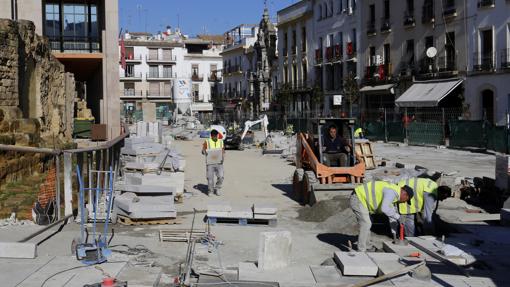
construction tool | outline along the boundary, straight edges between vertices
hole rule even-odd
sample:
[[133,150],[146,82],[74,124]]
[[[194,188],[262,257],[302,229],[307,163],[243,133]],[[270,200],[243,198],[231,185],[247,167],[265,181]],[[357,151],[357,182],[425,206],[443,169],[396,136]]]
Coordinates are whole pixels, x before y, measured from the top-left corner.
[[[80,238],[73,240],[72,248],[76,255],[77,260],[87,265],[91,265],[103,263],[107,261],[107,257],[111,256],[111,251],[108,247],[114,235],[113,228],[111,236],[108,241],[107,234],[113,200],[113,172],[111,166],[109,171],[90,171],[91,175],[95,173],[99,176],[103,175],[108,178],[108,188],[99,187],[93,188],[85,188],[83,178],[78,165],[77,168],[77,173],[79,185],[79,209],[81,218],[80,223]],[[85,192],[93,192],[94,196],[92,200],[93,220],[92,225],[92,235],[90,241],[88,229],[84,226],[87,224],[86,214],[87,210],[85,206]],[[97,217],[99,210],[99,200],[103,195],[105,199],[106,214],[103,233],[97,232]]]
[[426,266],[424,261],[410,266],[405,267],[400,270],[387,274],[378,277],[359,283],[352,285],[352,287],[363,287],[372,285],[376,283],[388,280],[401,275],[405,274],[414,270],[422,266]]

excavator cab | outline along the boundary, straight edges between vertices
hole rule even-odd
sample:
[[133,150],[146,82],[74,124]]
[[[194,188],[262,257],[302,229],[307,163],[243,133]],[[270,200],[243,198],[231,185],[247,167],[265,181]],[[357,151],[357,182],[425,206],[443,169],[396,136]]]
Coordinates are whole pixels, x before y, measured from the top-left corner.
[[[362,182],[365,172],[365,165],[363,161],[357,161],[354,140],[354,128],[356,120],[352,118],[317,118],[309,121],[306,133],[298,133],[297,138],[296,167],[293,178],[293,191],[295,198],[304,204],[314,202],[313,193],[320,190],[352,190],[354,185]],[[331,126],[337,127],[337,134],[343,137],[349,147],[347,154],[347,164],[344,166],[328,166],[324,164],[324,136],[327,135]]]

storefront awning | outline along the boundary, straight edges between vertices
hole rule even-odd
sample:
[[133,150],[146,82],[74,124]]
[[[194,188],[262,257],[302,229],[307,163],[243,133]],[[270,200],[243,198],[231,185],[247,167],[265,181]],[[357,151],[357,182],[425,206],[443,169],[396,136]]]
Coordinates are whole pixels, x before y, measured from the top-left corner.
[[365,86],[360,89],[360,92],[376,92],[387,91],[393,87],[395,85],[391,84],[383,84],[385,85],[369,86]]
[[438,82],[419,82],[415,83],[395,101],[396,105],[400,107],[434,107],[438,106],[439,102],[443,99],[464,81],[458,78],[457,80],[444,81]]

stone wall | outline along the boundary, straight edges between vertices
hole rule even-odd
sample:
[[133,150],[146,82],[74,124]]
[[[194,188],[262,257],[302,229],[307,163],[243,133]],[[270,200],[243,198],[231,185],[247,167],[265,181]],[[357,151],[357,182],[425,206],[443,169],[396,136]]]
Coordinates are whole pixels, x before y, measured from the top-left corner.
[[52,56],[50,47],[47,39],[35,33],[35,27],[32,22],[24,20],[14,21],[7,19],[0,19],[0,142],[19,145],[42,146],[50,147],[59,146],[70,142],[72,138],[74,100],[76,96],[74,76],[70,73],[66,73],[62,64]]

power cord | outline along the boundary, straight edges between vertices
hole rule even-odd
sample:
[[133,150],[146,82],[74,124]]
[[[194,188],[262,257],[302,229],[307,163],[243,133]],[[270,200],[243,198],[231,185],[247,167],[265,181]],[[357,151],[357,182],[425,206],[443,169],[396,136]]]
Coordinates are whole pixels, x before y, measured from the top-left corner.
[[[99,271],[104,275],[109,276],[108,274],[104,272],[104,270],[100,267],[98,266],[102,264],[94,264],[96,265],[87,265],[77,266],[63,270],[60,271],[54,274],[47,278],[42,282],[41,287],[44,287],[45,284],[54,277],[67,272],[78,269],[84,268],[88,268],[94,266],[95,269]],[[125,263],[127,263],[127,261],[114,261],[112,262],[107,262],[101,263],[104,264]]]

